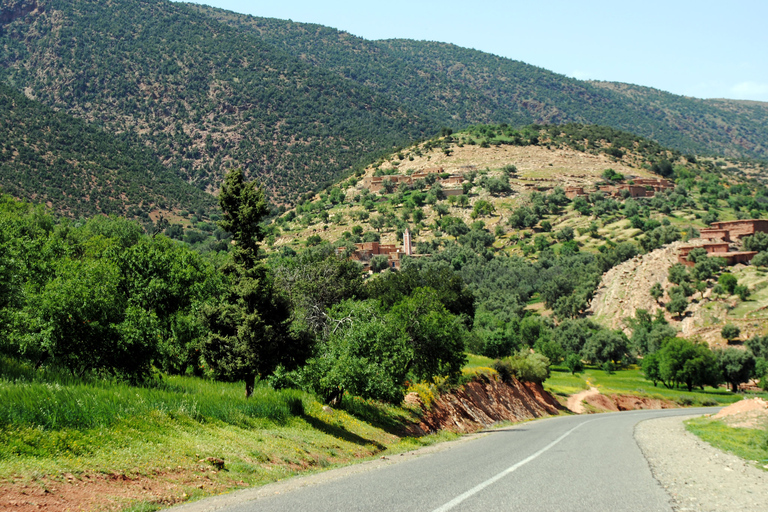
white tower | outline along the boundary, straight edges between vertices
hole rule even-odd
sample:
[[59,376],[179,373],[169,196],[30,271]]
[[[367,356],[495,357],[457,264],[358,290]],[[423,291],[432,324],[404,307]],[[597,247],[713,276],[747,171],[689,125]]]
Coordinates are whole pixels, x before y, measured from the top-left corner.
[[411,235],[407,227],[403,235],[403,249],[405,254],[411,256],[412,254],[412,248]]

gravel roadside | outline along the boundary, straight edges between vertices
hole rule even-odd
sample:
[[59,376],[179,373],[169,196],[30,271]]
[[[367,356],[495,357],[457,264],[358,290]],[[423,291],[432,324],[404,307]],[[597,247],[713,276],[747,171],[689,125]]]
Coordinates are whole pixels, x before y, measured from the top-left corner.
[[677,417],[641,421],[635,428],[635,437],[650,466],[654,476],[670,495],[672,507],[675,511],[720,512],[765,512],[768,508],[768,473],[748,464],[740,458],[717,449],[685,430],[683,422],[691,417]]

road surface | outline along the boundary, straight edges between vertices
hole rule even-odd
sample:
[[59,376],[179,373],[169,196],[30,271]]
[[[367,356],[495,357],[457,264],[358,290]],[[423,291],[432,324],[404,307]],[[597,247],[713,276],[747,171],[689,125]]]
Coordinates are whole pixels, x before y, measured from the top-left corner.
[[206,512],[216,510],[231,512],[300,511],[420,511],[424,512],[471,511],[483,512],[500,511],[611,511],[671,511],[669,497],[654,478],[633,436],[634,427],[640,421],[662,417],[712,413],[718,409],[695,409],[646,410],[590,415],[556,417],[491,431],[472,440],[416,457],[406,457],[403,462],[382,464],[347,475],[334,477],[333,471],[306,479],[298,478],[287,484],[276,484],[176,507],[179,512]]

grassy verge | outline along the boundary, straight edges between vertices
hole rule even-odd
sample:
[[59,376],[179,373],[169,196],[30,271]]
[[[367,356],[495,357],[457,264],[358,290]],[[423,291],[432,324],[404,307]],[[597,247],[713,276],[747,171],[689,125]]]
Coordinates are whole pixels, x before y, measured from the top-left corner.
[[[238,487],[268,483],[304,472],[316,471],[390,453],[398,453],[456,437],[448,433],[418,438],[400,436],[405,424],[417,418],[412,410],[346,397],[342,408],[329,410],[309,394],[293,390],[276,391],[266,386],[258,387],[252,398],[245,400],[243,383],[217,383],[189,377],[166,377],[161,385],[145,388],[100,381],[87,382],[56,374],[43,375],[5,360],[0,370],[4,370],[0,382],[0,485],[5,489],[29,485],[42,487],[89,481],[90,476],[123,476],[132,481],[167,481],[163,494],[147,503],[140,484],[121,505],[148,511],[165,504],[222,492]],[[224,468],[216,468],[207,458],[224,459]]]
[[690,420],[686,422],[686,429],[718,449],[729,452],[755,464],[762,469],[768,469],[768,431],[764,428],[739,428],[728,426],[724,422],[705,417]]
[[634,366],[627,369],[616,371],[610,374],[597,368],[589,367],[579,374],[573,375],[566,369],[561,367],[552,367],[551,377],[544,383],[545,389],[553,394],[561,396],[568,396],[589,388],[593,386],[598,388],[602,394],[615,394],[630,395],[674,401],[681,405],[688,406],[710,406],[732,403],[739,400],[744,396],[734,394],[723,388],[707,388],[690,392],[683,388],[677,388],[669,389],[660,384],[656,387],[649,381],[645,379],[641,370]]

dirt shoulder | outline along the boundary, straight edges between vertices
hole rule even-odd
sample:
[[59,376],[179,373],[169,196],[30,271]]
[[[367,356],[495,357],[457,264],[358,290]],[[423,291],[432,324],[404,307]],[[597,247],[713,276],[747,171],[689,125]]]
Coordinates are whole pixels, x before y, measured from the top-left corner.
[[691,417],[677,417],[644,421],[638,424],[635,430],[635,438],[647,460],[654,476],[670,495],[674,510],[711,512],[764,511],[768,500],[768,473],[755,468],[737,456],[722,452],[685,430],[683,422]]

